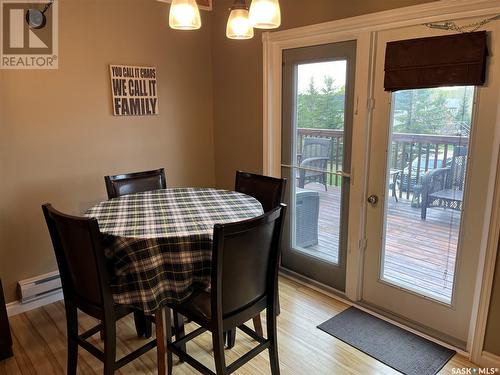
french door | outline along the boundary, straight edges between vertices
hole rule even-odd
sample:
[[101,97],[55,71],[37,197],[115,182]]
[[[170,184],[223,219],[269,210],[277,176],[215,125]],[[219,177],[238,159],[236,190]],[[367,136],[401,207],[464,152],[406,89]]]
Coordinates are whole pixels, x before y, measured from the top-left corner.
[[[499,68],[492,63],[487,87],[468,86],[396,91],[392,94],[383,90],[383,65],[386,42],[427,36],[431,33],[420,26],[401,29],[378,32],[375,55],[374,108],[372,115],[366,218],[366,249],[364,259],[363,286],[363,301],[401,318],[464,349],[467,343],[483,229],[486,224],[486,194],[490,173],[498,91]],[[498,47],[492,45],[491,56]],[[443,32],[432,31],[433,36]]]
[[355,40],[324,45],[285,50],[283,56],[282,166],[282,175],[288,179],[286,199],[289,208],[284,236],[283,267],[341,291],[345,290],[347,235],[347,222],[350,178],[351,146],[356,47]]

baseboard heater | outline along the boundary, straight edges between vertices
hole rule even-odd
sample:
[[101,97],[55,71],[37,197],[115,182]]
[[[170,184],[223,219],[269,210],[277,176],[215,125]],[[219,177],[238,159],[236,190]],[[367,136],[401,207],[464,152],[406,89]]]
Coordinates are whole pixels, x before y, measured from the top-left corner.
[[21,303],[27,303],[55,294],[61,292],[62,289],[60,276],[58,271],[48,273],[28,279],[22,280],[18,282],[18,289],[20,296]]

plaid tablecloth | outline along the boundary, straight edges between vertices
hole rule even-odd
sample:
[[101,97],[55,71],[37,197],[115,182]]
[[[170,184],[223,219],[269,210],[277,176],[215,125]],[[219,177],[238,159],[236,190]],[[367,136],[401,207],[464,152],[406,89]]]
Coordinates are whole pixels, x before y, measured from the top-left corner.
[[116,303],[135,305],[147,314],[151,314],[159,307],[167,303],[177,303],[189,296],[196,287],[209,287],[210,277],[212,244],[214,224],[239,221],[261,215],[263,211],[261,204],[254,198],[240,193],[222,190],[198,188],[172,188],[128,195],[102,202],[88,210],[84,215],[97,218],[102,233],[106,234],[107,247],[106,254],[113,266],[114,272],[112,283],[112,289]]

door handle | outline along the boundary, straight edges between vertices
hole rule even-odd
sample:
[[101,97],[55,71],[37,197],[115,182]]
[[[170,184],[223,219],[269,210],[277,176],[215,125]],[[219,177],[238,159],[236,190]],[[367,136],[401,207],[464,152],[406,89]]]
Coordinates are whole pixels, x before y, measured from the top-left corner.
[[369,202],[374,208],[378,202],[379,199],[377,195],[370,195],[367,199],[368,203]]

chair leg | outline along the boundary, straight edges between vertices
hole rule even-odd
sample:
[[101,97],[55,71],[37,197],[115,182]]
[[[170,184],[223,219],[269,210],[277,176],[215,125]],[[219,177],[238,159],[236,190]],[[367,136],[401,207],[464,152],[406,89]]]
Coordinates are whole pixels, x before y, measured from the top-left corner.
[[270,341],[269,353],[271,369],[271,375],[280,375],[279,362],[278,350],[277,341],[277,330],[276,313],[268,308],[267,313],[267,334]]
[[258,335],[262,337],[264,336],[260,312],[258,315],[253,318],[253,320],[254,328]]
[[104,322],[104,375],[110,375],[114,374],[115,370],[116,354],[116,322],[112,322],[108,320]]
[[[184,320],[183,316],[179,314],[174,312],[173,315],[174,315],[173,319],[174,319],[174,329],[175,336],[177,340],[185,335]],[[186,344],[182,344],[184,345],[181,345],[181,350],[187,353]],[[182,359],[181,362],[183,362]]]
[[223,332],[218,330],[217,330],[212,333],[213,348],[216,371],[216,375],[226,375],[227,371],[225,360],[224,345]]
[[155,314],[155,323],[157,346],[157,355],[158,371],[158,375],[166,375],[165,358],[165,341],[164,328],[163,309],[159,308]]
[[[235,345],[236,333],[236,328],[231,330],[224,332],[223,339],[226,344],[228,349],[232,349]],[[253,319],[254,328],[258,335],[262,336],[263,337],[264,336],[262,322],[260,314],[256,316]]]
[[276,315],[279,316],[281,312],[280,302],[279,293],[279,289],[277,292],[276,309]]
[[235,346],[236,334],[236,328],[235,328],[224,333],[223,340],[225,341],[228,349],[230,349],[234,347]]
[[173,359],[172,352],[170,351],[168,346],[172,343],[172,327],[171,310],[167,307],[164,316],[165,314],[165,325],[164,323],[165,331],[166,350],[167,362],[167,375],[171,375],[173,370]]
[[147,319],[146,315],[145,317],[144,315],[145,323],[144,329],[145,328],[144,332],[144,336],[147,340],[148,339],[152,337],[152,324],[151,320]]
[[298,184],[299,188],[304,188],[305,184],[305,171],[301,170],[299,170],[299,180]]
[[76,339],[78,335],[78,321],[77,312],[76,308],[66,307],[67,331],[68,346],[67,365],[67,375],[76,375],[77,371],[78,345]]
[[426,220],[426,215],[427,209],[426,202],[424,203],[422,203],[421,212],[421,218],[422,220]]
[[137,335],[140,338],[144,336],[145,332],[146,319],[144,313],[143,313],[139,311],[134,311],[133,316],[134,314],[134,321],[136,329]]
[[[279,281],[276,286],[277,290],[276,291],[276,315],[279,316],[281,312],[280,302],[279,289]],[[278,261],[278,266],[280,270],[282,262],[282,257],[281,253],[280,253]]]
[[104,341],[105,334],[104,333],[104,323],[102,320],[101,323],[103,325],[103,329],[102,327],[99,333],[100,335],[100,340],[103,341]]

